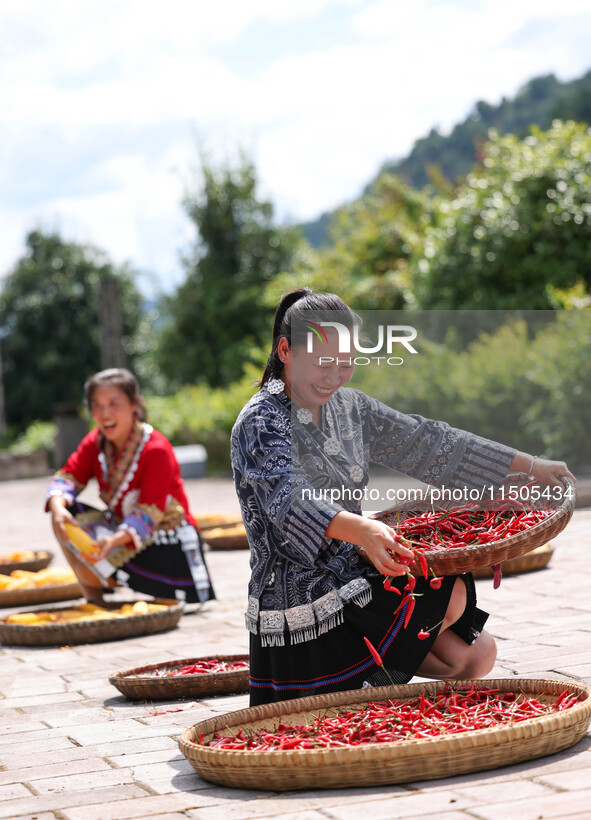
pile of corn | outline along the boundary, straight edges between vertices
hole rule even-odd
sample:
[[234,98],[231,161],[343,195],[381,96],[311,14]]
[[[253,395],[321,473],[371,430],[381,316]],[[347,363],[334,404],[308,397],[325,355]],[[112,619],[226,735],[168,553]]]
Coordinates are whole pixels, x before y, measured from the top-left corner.
[[0,566],[4,563],[9,564],[26,562],[45,557],[48,553],[42,552],[37,553],[30,550],[22,550],[7,554],[0,555]]
[[48,586],[77,583],[76,577],[71,569],[55,568],[48,568],[35,572],[24,570],[14,570],[8,575],[0,574],[0,591],[10,591],[20,589],[31,589]]
[[142,615],[166,609],[166,605],[149,603],[144,601],[123,604],[119,609],[109,610],[91,603],[82,604],[73,608],[60,610],[52,612],[46,611],[27,612],[10,615],[4,619],[4,623],[39,626],[55,623],[75,622],[113,619],[138,615]]

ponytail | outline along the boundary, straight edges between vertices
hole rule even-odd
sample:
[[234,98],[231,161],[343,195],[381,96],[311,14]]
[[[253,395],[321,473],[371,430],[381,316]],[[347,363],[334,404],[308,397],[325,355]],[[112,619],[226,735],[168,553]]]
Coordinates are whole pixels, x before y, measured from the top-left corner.
[[276,309],[273,325],[273,333],[272,346],[263,375],[260,382],[259,386],[263,386],[266,382],[273,378],[280,378],[283,367],[283,364],[279,357],[278,350],[278,345],[281,338],[287,334],[281,332],[287,312],[297,301],[305,297],[313,294],[312,290],[306,286],[302,288],[293,290],[285,294],[281,299]]

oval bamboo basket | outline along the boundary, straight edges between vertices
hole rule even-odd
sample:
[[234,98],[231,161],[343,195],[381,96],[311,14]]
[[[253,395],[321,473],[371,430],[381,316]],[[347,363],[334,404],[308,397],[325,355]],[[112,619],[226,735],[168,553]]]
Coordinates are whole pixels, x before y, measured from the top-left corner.
[[[502,576],[525,573],[539,570],[545,568],[548,564],[554,552],[554,547],[549,544],[545,544],[537,548],[522,555],[502,563],[501,568]],[[490,578],[494,577],[494,567],[488,566],[473,571],[473,577],[477,579]]]
[[[584,736],[591,719],[591,688],[583,684],[564,681],[514,678],[478,680],[474,683],[504,691],[520,690],[540,698],[545,695],[556,696],[565,689],[577,694],[579,702],[567,710],[505,726],[431,738],[406,740],[394,743],[370,744],[344,748],[259,752],[222,750],[192,743],[202,732],[207,739],[217,731],[274,727],[280,722],[302,722],[316,716],[319,712],[363,705],[371,701],[433,695],[443,685],[442,681],[341,692],[254,707],[214,717],[196,724],[185,731],[178,742],[181,751],[202,778],[218,784],[242,788],[281,790],[324,788],[363,787],[441,778],[499,767],[555,753],[574,745]],[[455,681],[455,685],[470,684],[475,681]]]
[[43,550],[35,552],[35,558],[30,560],[22,561],[12,561],[10,562],[0,561],[0,573],[8,575],[15,570],[39,571],[46,568],[51,562],[54,556],[52,552]]
[[[0,620],[0,644],[9,645],[43,646],[56,645],[71,645],[102,642],[158,633],[175,627],[183,614],[184,602],[174,600],[157,598],[150,602],[167,606],[166,610],[105,620],[94,620],[58,623],[37,626],[8,623],[4,620]],[[58,612],[70,607],[61,607],[49,611]]]
[[60,584],[0,591],[0,607],[29,605],[62,601],[72,599],[83,597],[83,593],[81,588],[77,582],[72,583]]
[[196,515],[194,516],[199,529],[202,533],[209,529],[226,526],[231,526],[242,523],[242,518],[240,514],[209,513],[209,514]]
[[[109,676],[109,682],[128,698],[143,700],[164,700],[191,697],[206,697],[225,694],[237,694],[247,692],[249,687],[249,668],[231,671],[177,676],[158,677],[146,673],[162,670],[168,672],[205,660],[211,660],[213,656],[204,657],[170,661],[118,672]],[[215,656],[218,660],[230,663],[238,661],[249,661],[248,653],[241,655]]]
[[[566,527],[574,512],[576,496],[573,482],[567,477],[561,477],[562,482],[565,486],[565,493],[560,504],[552,514],[540,522],[521,532],[503,539],[485,544],[439,550],[430,550],[423,553],[429,569],[437,575],[448,575],[459,574],[502,563],[525,554],[555,537]],[[394,526],[406,518],[432,510],[432,505],[426,502],[408,504],[373,514],[372,518],[383,521],[390,526]],[[413,572],[421,574],[421,567],[411,560],[410,567]],[[518,483],[524,480],[523,474],[518,474],[511,478],[511,483]],[[439,509],[451,509],[458,504],[440,504]]]
[[202,531],[202,539],[209,545],[212,550],[219,550],[248,549],[249,546],[245,528],[241,520],[236,523],[219,525]]

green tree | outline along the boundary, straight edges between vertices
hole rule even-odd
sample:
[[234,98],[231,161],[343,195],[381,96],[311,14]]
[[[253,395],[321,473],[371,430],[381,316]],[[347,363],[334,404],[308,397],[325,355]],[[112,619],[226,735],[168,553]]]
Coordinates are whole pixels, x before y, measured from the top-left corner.
[[546,309],[555,307],[554,290],[566,291],[578,285],[587,293],[591,286],[591,132],[584,124],[556,122],[546,133],[533,128],[531,135],[521,141],[512,135],[501,137],[493,131],[486,146],[483,165],[470,175],[451,200],[440,200],[436,225],[427,231],[424,255],[414,263],[420,307],[441,309]]
[[342,209],[336,214],[331,230],[332,245],[316,251],[310,248],[295,257],[292,271],[276,278],[269,287],[265,296],[268,305],[276,302],[281,293],[289,287],[306,284],[314,289],[337,292],[345,301],[359,309],[400,309],[415,306],[410,266],[411,257],[422,252],[424,231],[431,217],[432,201],[427,196],[408,187],[400,179],[389,174],[382,174],[363,197]]
[[98,314],[99,283],[102,277],[117,277],[120,286],[125,332],[128,342],[135,329],[140,315],[140,295],[134,285],[132,272],[127,268],[116,269],[104,254],[93,248],[63,241],[57,234],[34,231],[27,236],[25,253],[4,281],[0,298],[0,332],[2,339],[3,374],[7,423],[20,431],[35,419],[44,420],[51,418],[55,403],[80,401],[83,381],[101,366]]
[[277,227],[274,223],[274,210],[271,203],[259,197],[254,165],[243,155],[236,167],[215,168],[203,161],[201,186],[197,191],[188,193],[184,202],[185,210],[197,229],[197,239],[189,257],[185,258],[186,280],[164,304],[163,311],[171,319],[160,335],[157,360],[162,371],[177,385],[203,383],[213,386],[226,385],[240,378],[249,359],[249,350],[266,342],[272,317],[260,299],[262,287],[289,266],[299,239],[297,229]]

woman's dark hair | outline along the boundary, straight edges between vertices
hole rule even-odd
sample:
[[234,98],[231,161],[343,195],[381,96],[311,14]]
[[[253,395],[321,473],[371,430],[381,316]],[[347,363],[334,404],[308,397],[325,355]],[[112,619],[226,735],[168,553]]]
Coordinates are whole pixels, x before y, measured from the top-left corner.
[[286,337],[291,348],[306,344],[309,330],[305,323],[327,321],[327,311],[336,312],[328,315],[350,328],[361,320],[340,297],[332,293],[314,293],[308,286],[285,293],[277,307],[274,319],[272,348],[260,383],[260,387],[273,378],[280,378],[283,366],[277,350],[280,339]]
[[139,421],[146,421],[146,415],[144,400],[140,393],[139,383],[133,373],[126,369],[122,368],[109,368],[94,374],[91,378],[87,380],[84,386],[84,394],[87,407],[91,412],[91,406],[94,393],[97,388],[104,385],[111,385],[119,389],[127,396],[131,403],[136,403],[137,407],[136,416]]

